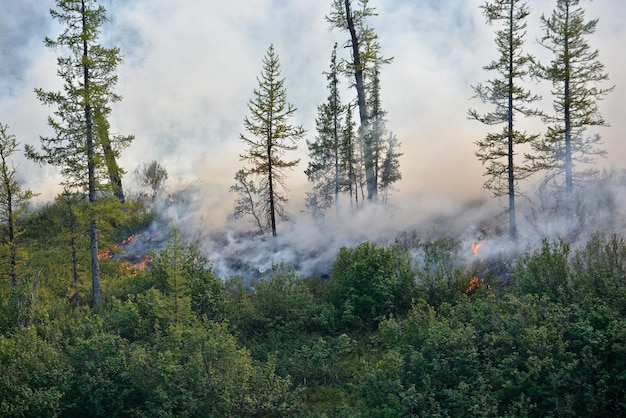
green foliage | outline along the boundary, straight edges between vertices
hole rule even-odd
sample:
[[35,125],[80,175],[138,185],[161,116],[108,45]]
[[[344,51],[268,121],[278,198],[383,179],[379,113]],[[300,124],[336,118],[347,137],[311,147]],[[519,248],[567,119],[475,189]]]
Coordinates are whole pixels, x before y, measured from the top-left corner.
[[[252,294],[248,294],[241,285],[235,293],[230,318],[240,338],[251,350],[255,358],[263,358],[270,352],[289,353],[301,346],[303,340],[308,340],[310,334],[327,331],[333,328],[334,312],[329,304],[315,300],[312,293],[303,280],[296,276],[293,268],[280,264],[274,264],[270,274],[251,283]],[[237,289],[236,283],[230,284]]]
[[516,269],[516,276],[521,290],[526,293],[544,295],[557,300],[568,300],[569,294],[570,266],[568,260],[570,252],[569,244],[562,239],[551,243],[546,239],[544,239],[540,249],[535,250],[532,254],[525,254],[520,260]]
[[195,246],[186,244],[183,236],[178,230],[174,229],[171,235],[167,246],[162,250],[156,253],[152,259],[152,267],[149,272],[156,288],[172,299],[173,316],[182,316],[189,315],[191,309],[196,315],[204,317],[210,320],[219,321],[223,318],[224,304],[224,292],[222,283],[213,275],[213,271],[207,259],[201,255]]
[[344,326],[366,329],[374,329],[381,320],[390,315],[402,315],[410,306],[415,289],[414,278],[409,258],[407,253],[394,247],[380,248],[372,243],[366,242],[353,249],[341,248],[333,266],[331,285],[337,290],[333,301],[338,311],[340,319]]
[[464,271],[464,262],[460,255],[461,245],[459,241],[447,238],[440,238],[432,242],[418,243],[418,261],[416,271],[418,293],[430,303],[436,306],[446,301],[450,301],[467,289],[469,281],[467,275]]
[[65,370],[65,360],[58,349],[49,344],[39,336],[33,327],[18,328],[13,335],[8,336],[0,335],[0,415],[4,417],[56,417],[61,415],[63,389],[67,376]]
[[594,234],[582,249],[577,250],[571,264],[572,290],[576,299],[581,301],[588,300],[592,302],[597,299],[609,301],[615,306],[620,306],[626,293],[626,243],[623,237],[613,234],[607,237],[600,234]]
[[[42,207],[24,222],[23,240],[30,262],[22,289],[31,303],[28,326],[17,327],[11,318],[11,292],[1,291],[0,362],[0,414],[4,416],[152,416],[427,417],[469,417],[626,416],[626,313],[623,306],[626,244],[621,236],[596,235],[572,254],[566,241],[543,242],[541,247],[520,257],[514,270],[518,282],[497,291],[487,288],[467,295],[469,268],[457,240],[444,239],[423,243],[415,233],[387,248],[368,243],[339,251],[331,278],[301,279],[290,266],[276,263],[266,276],[246,285],[241,279],[217,280],[209,262],[175,230],[166,246],[154,253],[146,270],[128,270],[115,259],[103,262],[103,277],[109,297],[98,311],[73,305],[67,243],[67,199]],[[114,243],[121,227],[126,232],[143,217],[139,211],[109,223],[102,240]],[[37,228],[48,225],[46,236]],[[89,257],[82,249],[81,263]],[[80,200],[75,207],[80,221]]]

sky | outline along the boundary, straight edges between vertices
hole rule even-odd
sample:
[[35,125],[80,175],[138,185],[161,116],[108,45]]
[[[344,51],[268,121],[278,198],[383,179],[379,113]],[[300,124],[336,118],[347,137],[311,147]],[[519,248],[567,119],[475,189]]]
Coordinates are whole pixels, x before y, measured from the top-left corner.
[[[137,167],[155,160],[165,166],[172,182],[196,182],[202,194],[202,210],[217,223],[231,207],[234,197],[227,193],[237,170],[243,166],[238,156],[245,151],[239,135],[244,132],[243,121],[262,66],[261,61],[271,43],[276,49],[285,81],[288,101],[298,109],[292,123],[304,125],[309,141],[314,139],[317,108],[327,97],[325,76],[334,42],[344,45],[348,34],[330,28],[324,17],[330,10],[331,0],[244,0],[240,1],[196,0],[102,0],[111,21],[103,27],[102,41],[120,47],[124,62],[119,68],[117,92],[124,97],[115,107],[110,121],[114,133],[136,135],[133,145],[124,151],[119,163],[126,169],[125,187],[135,188],[131,174]],[[468,108],[487,110],[473,96],[472,86],[495,76],[482,68],[498,57],[494,41],[496,27],[487,25],[478,0],[370,0],[378,15],[368,21],[378,35],[383,54],[394,61],[381,69],[381,93],[390,128],[401,142],[401,169],[403,177],[391,198],[395,202],[433,199],[453,203],[488,197],[483,188],[482,168],[475,155],[475,141],[485,136],[489,128],[467,118]],[[57,37],[60,27],[48,14],[54,0],[0,0],[0,119],[22,143],[39,147],[39,136],[51,134],[45,119],[54,111],[38,102],[32,89],[56,90],[62,87],[56,73],[56,52],[43,46],[44,36]],[[626,170],[625,120],[622,107],[626,101],[626,63],[622,48],[626,39],[626,2],[614,0],[581,1],[588,19],[600,19],[596,33],[587,39],[603,64],[616,90],[600,103],[600,111],[611,126],[591,130],[600,134],[608,154],[602,165]],[[40,194],[40,199],[52,199],[59,189],[54,167],[41,167],[20,157],[16,161],[25,186]],[[526,50],[544,60],[550,57],[537,41],[542,33],[538,20],[542,13],[549,14],[556,1],[530,0]],[[288,194],[294,213],[301,209],[308,186],[304,173],[308,156],[304,140],[293,157],[302,159],[290,177]],[[532,83],[528,86],[544,96],[540,107],[551,109],[550,85]],[[347,78],[342,80],[346,100],[354,95]],[[348,58],[348,49],[340,48],[340,54]]]

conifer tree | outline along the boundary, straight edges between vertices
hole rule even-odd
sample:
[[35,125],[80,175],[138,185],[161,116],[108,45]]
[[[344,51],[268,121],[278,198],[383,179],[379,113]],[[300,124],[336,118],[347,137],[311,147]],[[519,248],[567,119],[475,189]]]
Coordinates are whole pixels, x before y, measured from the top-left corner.
[[[553,107],[555,114],[546,118],[546,122],[551,124],[543,140],[535,146],[536,153],[532,158],[536,168],[550,171],[548,179],[564,174],[564,187],[566,207],[567,212],[572,211],[574,179],[574,161],[582,165],[592,163],[597,156],[603,156],[606,152],[599,147],[601,141],[599,136],[585,136],[584,130],[590,126],[608,126],[599,110],[598,101],[613,90],[614,87],[602,88],[601,83],[609,79],[604,70],[604,65],[598,61],[599,50],[592,50],[586,38],[594,33],[598,23],[597,19],[586,21],[584,9],[579,6],[579,0],[557,0],[556,7],[549,18],[542,14],[541,21],[545,33],[540,43],[554,55],[549,65],[536,64],[538,76],[552,83]],[[578,174],[582,176],[594,173],[592,169],[586,171],[581,169]]]
[[398,151],[400,145],[396,136],[390,132],[388,136],[380,169],[380,176],[379,187],[381,194],[381,199],[384,204],[388,203],[389,190],[392,188],[394,183],[402,179],[400,168],[399,157],[404,155]]
[[487,2],[481,7],[489,24],[498,23],[502,26],[496,32],[496,45],[500,56],[483,69],[495,72],[498,77],[473,87],[477,97],[486,103],[494,105],[495,109],[485,114],[479,114],[474,108],[468,111],[469,117],[489,126],[503,125],[501,130],[489,133],[484,139],[476,141],[478,148],[476,155],[486,168],[484,187],[492,192],[495,197],[508,196],[509,232],[514,239],[517,235],[515,200],[518,182],[532,174],[528,166],[515,162],[516,146],[538,140],[538,136],[523,132],[516,128],[516,116],[526,117],[537,116],[541,112],[529,106],[540,98],[521,85],[529,73],[532,57],[524,52],[523,48],[529,10],[525,2],[521,0],[497,0],[492,2]]
[[[6,244],[8,248],[9,258],[8,262],[9,268],[9,275],[13,293],[17,299],[18,275],[18,238],[20,234],[20,230],[18,226],[18,217],[25,211],[30,200],[34,196],[31,191],[22,189],[17,178],[17,171],[12,162],[11,159],[19,147],[16,137],[8,132],[8,126],[0,123],[0,222],[2,223],[5,236],[3,240]],[[16,305],[19,313],[20,300],[16,300]]]
[[353,108],[351,103],[346,106],[344,128],[342,132],[341,149],[341,161],[343,165],[342,169],[346,174],[346,186],[350,199],[352,209],[354,204],[358,207],[360,186],[362,186],[361,177],[357,156],[358,147],[357,140],[355,133],[355,124],[353,120]]
[[364,140],[370,129],[371,122],[367,107],[367,78],[372,77],[373,73],[378,70],[381,64],[390,63],[392,59],[382,57],[381,48],[377,35],[373,29],[367,25],[367,18],[375,16],[375,9],[368,6],[368,0],[359,0],[359,8],[353,11],[352,0],[334,0],[331,12],[326,18],[334,27],[349,32],[350,38],[346,45],[350,47],[352,56],[351,60],[343,60],[342,65],[347,75],[354,78],[357,95],[357,104],[360,120],[359,135],[362,139],[364,167],[368,201],[377,201],[378,187],[376,173],[377,164],[375,163],[376,151],[370,147],[368,141]]
[[345,106],[341,103],[338,74],[339,70],[337,60],[337,44],[335,44],[331,57],[330,71],[326,73],[329,93],[327,102],[318,107],[318,116],[316,120],[317,135],[314,142],[307,141],[309,152],[310,161],[305,172],[309,181],[315,185],[313,191],[307,195],[307,205],[314,214],[322,215],[333,203],[338,211],[339,194],[347,185],[346,174],[343,169],[345,165],[342,160],[343,155],[342,150],[342,121],[345,110]]
[[305,135],[303,126],[294,126],[288,123],[288,119],[293,116],[297,109],[287,102],[284,78],[281,77],[279,60],[272,44],[263,59],[263,68],[258,87],[254,89],[254,98],[247,103],[251,115],[244,118],[244,126],[249,135],[240,134],[240,138],[247,146],[246,152],[240,156],[241,160],[249,162],[251,166],[246,172],[255,178],[255,187],[259,195],[256,206],[263,221],[264,229],[271,231],[273,236],[277,236],[277,219],[287,219],[284,206],[287,201],[285,180],[287,170],[291,169],[299,163],[299,159],[285,160],[284,153],[298,149],[296,143]]
[[[57,9],[49,11],[53,17],[66,27],[56,40],[45,38],[45,45],[51,48],[63,48],[69,51],[69,56],[57,58],[58,74],[64,80],[63,92],[48,92],[37,88],[35,92],[40,101],[47,105],[56,107],[53,117],[48,117],[48,123],[54,132],[54,137],[41,137],[42,152],[38,152],[32,147],[26,147],[27,157],[39,162],[58,166],[64,178],[63,185],[68,189],[87,190],[90,204],[94,207],[98,190],[111,190],[120,201],[124,200],[121,183],[122,170],[117,166],[116,159],[120,150],[132,141],[132,136],[110,135],[107,118],[111,111],[111,104],[122,99],[113,89],[117,81],[116,69],[121,60],[118,48],[106,48],[98,43],[100,29],[107,20],[105,7],[97,4],[97,0],[57,0]],[[94,215],[90,224],[92,288],[93,292],[93,304],[96,308],[101,302],[100,275],[98,257],[98,232],[94,210]]]

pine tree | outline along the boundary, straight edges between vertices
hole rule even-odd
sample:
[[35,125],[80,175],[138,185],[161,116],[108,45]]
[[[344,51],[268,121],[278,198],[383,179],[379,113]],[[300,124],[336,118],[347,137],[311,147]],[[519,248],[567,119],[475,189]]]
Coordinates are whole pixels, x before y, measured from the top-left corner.
[[293,160],[287,160],[282,157],[288,151],[293,151],[297,149],[297,141],[304,137],[305,131],[303,127],[290,125],[287,120],[293,116],[297,109],[287,102],[284,78],[281,78],[279,59],[272,44],[263,59],[263,68],[261,76],[258,80],[260,86],[254,90],[254,98],[247,103],[251,115],[244,118],[244,127],[251,136],[240,135],[241,140],[248,146],[245,154],[240,155],[241,160],[248,161],[251,165],[250,169],[245,171],[258,180],[254,185],[261,199],[257,203],[258,212],[262,217],[264,229],[271,230],[273,237],[277,235],[277,218],[286,219],[286,214],[284,206],[287,201],[285,180],[286,176],[286,170],[291,169],[299,163],[299,159]]
[[501,29],[496,31],[496,44],[500,57],[483,68],[486,70],[496,72],[498,77],[473,87],[477,97],[484,102],[495,106],[494,110],[483,115],[472,109],[468,111],[469,117],[487,125],[504,125],[500,131],[489,133],[484,139],[476,141],[478,148],[476,155],[486,168],[484,187],[492,192],[495,197],[508,196],[509,232],[514,239],[517,235],[515,203],[518,182],[528,177],[532,172],[527,165],[515,163],[516,146],[537,141],[538,135],[531,135],[516,129],[516,116],[528,117],[540,115],[539,111],[528,106],[540,98],[522,86],[523,79],[529,74],[532,57],[523,51],[524,39],[526,32],[526,19],[530,13],[526,3],[520,0],[498,0],[493,2],[487,2],[481,7],[489,24],[501,22]]
[[307,205],[315,215],[323,216],[324,213],[333,203],[338,211],[339,193],[344,190],[347,182],[343,169],[344,165],[342,159],[342,122],[345,107],[341,102],[339,91],[339,87],[337,55],[337,44],[335,44],[331,57],[330,71],[326,73],[329,93],[327,102],[318,107],[318,116],[316,120],[317,134],[314,142],[307,141],[309,152],[310,161],[305,172],[309,181],[315,185],[313,191],[307,195]]
[[[541,21],[545,34],[540,43],[554,54],[549,65],[545,66],[538,63],[536,67],[538,75],[542,78],[551,82],[552,86],[554,116],[546,117],[546,122],[551,124],[543,140],[536,145],[533,161],[537,169],[549,170],[548,180],[564,173],[565,180],[564,186],[566,209],[569,213],[573,210],[574,162],[584,165],[594,162],[596,157],[605,155],[606,151],[600,148],[601,141],[598,135],[585,137],[584,130],[590,126],[608,126],[599,111],[598,101],[612,91],[615,87],[603,88],[599,85],[608,79],[608,75],[604,72],[604,65],[598,61],[598,50],[592,50],[586,38],[595,32],[598,20],[586,21],[584,10],[579,6],[579,0],[557,0],[556,7],[549,18],[542,14]],[[576,173],[582,176],[594,173],[592,169]]]
[[[107,118],[111,111],[110,105],[122,98],[112,91],[117,81],[116,69],[121,60],[118,48],[105,48],[97,43],[101,26],[107,21],[106,10],[94,0],[57,0],[57,10],[51,10],[50,15],[66,27],[56,40],[46,38],[45,45],[51,48],[65,47],[70,52],[70,56],[57,58],[59,76],[64,80],[63,92],[48,92],[37,88],[35,92],[40,101],[47,105],[56,107],[55,118],[49,116],[48,123],[55,133],[53,137],[41,137],[42,152],[38,152],[32,147],[26,147],[27,156],[35,161],[58,166],[64,178],[63,185],[68,189],[87,190],[90,204],[95,205],[97,193],[100,189],[111,190],[120,201],[124,200],[121,183],[122,170],[117,166],[116,159],[120,149],[132,142],[133,136],[110,135]],[[96,308],[101,304],[100,276],[98,257],[98,230],[94,214],[90,224],[93,303]]]
[[367,107],[367,78],[372,77],[375,71],[379,69],[381,64],[391,63],[392,59],[382,57],[380,44],[377,35],[373,29],[367,25],[367,18],[375,16],[375,9],[368,6],[368,0],[359,0],[359,10],[353,10],[351,0],[334,0],[331,13],[325,18],[337,29],[348,31],[350,38],[347,44],[350,48],[352,55],[352,59],[343,61],[342,66],[349,77],[354,77],[360,121],[359,135],[362,139],[363,151],[363,158],[365,169],[365,178],[367,189],[367,199],[376,202],[378,189],[375,160],[377,151],[369,147],[368,141],[364,140],[370,129],[371,122]]

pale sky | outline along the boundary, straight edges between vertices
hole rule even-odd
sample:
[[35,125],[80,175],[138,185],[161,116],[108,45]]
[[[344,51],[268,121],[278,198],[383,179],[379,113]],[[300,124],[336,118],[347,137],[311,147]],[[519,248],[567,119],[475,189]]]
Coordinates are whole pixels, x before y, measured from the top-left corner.
[[[270,44],[274,44],[286,82],[288,101],[298,108],[293,124],[303,124],[309,140],[314,138],[317,107],[327,96],[325,76],[334,42],[345,43],[348,34],[330,29],[324,17],[330,10],[331,0],[246,0],[234,1],[200,0],[104,0],[111,22],[103,28],[102,40],[120,46],[125,62],[120,66],[117,90],[125,99],[115,108],[110,122],[115,133],[136,135],[135,143],[123,153],[120,163],[130,174],[138,166],[156,159],[166,167],[171,179],[198,180],[206,197],[203,206],[207,212],[228,210],[232,197],[227,192],[236,171],[243,165],[238,156],[244,150],[239,137],[261,66],[261,60]],[[388,126],[402,142],[401,179],[392,199],[429,196],[460,201],[487,195],[482,189],[482,168],[474,155],[474,142],[484,136],[490,129],[466,118],[468,107],[481,108],[470,86],[494,77],[481,68],[498,57],[494,42],[494,28],[486,24],[477,0],[370,0],[370,4],[380,15],[368,21],[379,35],[383,54],[395,60],[381,70],[382,102],[388,113]],[[53,111],[37,101],[32,89],[59,90],[55,52],[43,47],[44,36],[55,38],[60,29],[47,12],[55,3],[50,0],[0,0],[0,122],[7,124],[21,143],[39,147],[39,135],[49,135],[46,119]],[[599,50],[602,63],[616,89],[599,106],[610,127],[593,130],[602,136],[608,155],[603,166],[626,169],[624,133],[626,124],[622,109],[626,100],[626,65],[623,50],[626,40],[626,2],[618,0],[581,1],[588,19],[599,18],[597,33],[588,39],[592,47]],[[58,191],[54,168],[42,168],[20,158],[18,169],[28,187],[48,200]],[[550,56],[536,41],[542,35],[538,21],[542,13],[549,14],[556,1],[528,0],[532,13],[528,20],[527,51],[544,59]],[[304,174],[307,150],[304,140],[295,156],[303,159],[291,177],[289,197],[295,208],[301,207],[308,186]],[[540,107],[551,110],[550,85],[528,85],[544,96]],[[353,98],[354,90],[345,91],[343,99]],[[133,186],[128,175],[125,186]],[[341,79],[345,88],[351,80]],[[339,52],[347,58],[348,49]]]

